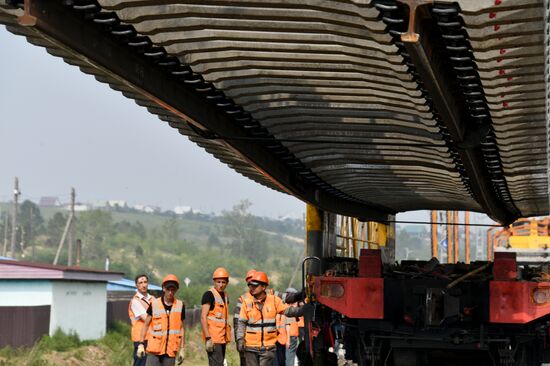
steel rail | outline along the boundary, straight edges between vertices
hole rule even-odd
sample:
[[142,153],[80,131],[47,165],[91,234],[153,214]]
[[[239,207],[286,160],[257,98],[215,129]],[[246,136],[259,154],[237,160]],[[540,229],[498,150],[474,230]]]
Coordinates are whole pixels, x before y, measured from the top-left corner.
[[550,206],[550,0],[544,0],[544,19],[545,23],[544,36],[544,45],[545,75],[545,84],[546,92],[545,96],[546,100],[546,137],[547,159],[547,178],[548,190],[549,208]]
[[[440,116],[440,120],[450,136],[450,144],[457,150],[463,172],[473,197],[486,212],[488,216],[503,224],[509,224],[519,217],[519,210],[510,210],[499,196],[488,173],[486,164],[484,160],[483,143],[490,134],[491,128],[490,123],[486,121],[480,123],[473,120],[465,111],[469,110],[465,99],[455,92],[460,89],[458,80],[448,62],[444,62],[445,57],[443,40],[436,30],[437,26],[426,7],[422,8],[412,7],[410,3],[415,4],[418,0],[398,0],[399,3],[407,3],[410,9],[409,16],[410,23],[408,30],[401,38],[403,47],[415,68],[415,73],[431,100],[434,114]],[[416,31],[420,37],[411,37],[411,30]],[[427,3],[422,0],[417,3]]]

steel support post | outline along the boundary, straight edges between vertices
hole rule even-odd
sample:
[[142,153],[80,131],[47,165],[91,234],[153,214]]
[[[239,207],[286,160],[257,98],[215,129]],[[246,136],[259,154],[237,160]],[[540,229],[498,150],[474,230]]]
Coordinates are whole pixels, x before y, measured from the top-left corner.
[[470,239],[469,218],[469,212],[465,210],[464,215],[465,230],[464,228],[465,235],[465,262],[466,264],[470,264],[471,257],[470,248]]
[[433,210],[431,212],[431,256],[437,258],[438,258],[438,243],[437,222],[437,211]]
[[458,224],[459,220],[459,215],[457,210],[453,211],[453,238],[454,242],[453,246],[454,252],[453,259],[456,264],[459,260],[459,248],[460,244],[459,237],[459,228]]
[[454,251],[453,248],[452,227],[451,222],[452,224],[452,218],[451,211],[446,211],[446,220],[447,226],[446,224],[447,244],[447,263],[453,263],[453,255]]
[[[324,212],[321,210],[307,203],[306,214],[306,256],[312,256],[320,258],[323,256],[323,224]],[[317,275],[321,274],[320,262],[316,261],[308,261],[306,269],[308,273]]]

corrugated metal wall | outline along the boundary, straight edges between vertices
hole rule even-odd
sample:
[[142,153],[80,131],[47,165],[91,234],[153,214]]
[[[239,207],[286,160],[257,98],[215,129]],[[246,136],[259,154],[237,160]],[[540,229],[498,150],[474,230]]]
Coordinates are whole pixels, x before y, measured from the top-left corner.
[[50,321],[50,305],[45,306],[13,307],[0,307],[0,322],[2,329],[0,333],[0,347],[10,346],[14,347],[27,346],[32,346],[35,342],[39,340],[42,335],[47,335],[49,331]]

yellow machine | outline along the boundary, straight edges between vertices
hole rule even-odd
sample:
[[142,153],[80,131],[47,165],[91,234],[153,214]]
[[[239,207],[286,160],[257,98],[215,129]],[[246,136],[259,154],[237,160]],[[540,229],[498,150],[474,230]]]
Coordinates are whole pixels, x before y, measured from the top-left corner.
[[550,217],[538,219],[519,219],[508,227],[499,229],[494,228],[487,231],[488,250],[488,258],[492,259],[494,251],[512,251],[517,253],[518,261],[529,262],[548,262],[550,259]]

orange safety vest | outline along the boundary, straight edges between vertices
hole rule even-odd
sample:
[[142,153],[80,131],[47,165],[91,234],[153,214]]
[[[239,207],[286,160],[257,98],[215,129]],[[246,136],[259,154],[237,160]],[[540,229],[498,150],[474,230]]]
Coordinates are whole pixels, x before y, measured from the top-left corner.
[[240,315],[240,310],[242,307],[242,305],[247,298],[251,296],[249,292],[245,292],[247,293],[242,294],[237,300],[234,317],[236,319],[238,319]]
[[[207,313],[207,324],[209,333],[213,343],[218,344],[225,344],[231,342],[231,327],[228,321],[228,301],[227,294],[225,294],[223,299],[219,293],[213,286],[210,290],[214,297],[214,307]],[[203,340],[205,339],[204,332],[203,333]]]
[[263,302],[262,310],[260,311],[258,302],[251,296],[244,301],[240,316],[240,320],[246,320],[246,325],[245,342],[247,347],[257,348],[262,347],[274,347],[277,339],[276,315],[283,313],[286,308],[281,299],[271,294],[267,294]]
[[[246,299],[253,296],[249,293],[251,292],[246,292],[243,294],[238,298],[234,316],[235,319],[238,319],[240,315],[240,310],[245,299]],[[266,292],[268,294],[274,295],[275,294],[274,290],[270,288],[271,289],[267,289]]]
[[[139,342],[140,340],[141,331],[144,325],[144,321],[138,317],[136,317],[131,308],[132,301],[137,300],[144,308],[146,311],[150,305],[145,300],[136,293],[128,305],[128,314],[132,325],[131,332],[131,338],[133,342]],[[145,340],[148,338],[149,332],[147,332]]]
[[282,345],[286,345],[287,341],[287,333],[285,323],[286,318],[285,316],[281,314],[277,314],[276,317],[277,338],[277,342]]
[[[304,323],[303,316],[298,318],[292,317],[286,317],[286,323],[289,327],[289,336],[294,337],[299,336],[299,327],[303,327]],[[296,307],[299,305],[295,304],[294,304],[290,306],[292,306]]]
[[160,297],[152,300],[152,318],[150,330],[150,335],[148,339],[147,352],[156,355],[168,355],[168,357],[175,357],[179,349],[181,339],[183,335],[181,331],[182,325],[181,316],[182,318],[183,305],[182,301],[176,299],[172,305],[171,311],[167,312],[164,307]]

